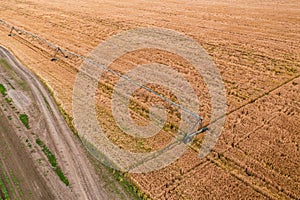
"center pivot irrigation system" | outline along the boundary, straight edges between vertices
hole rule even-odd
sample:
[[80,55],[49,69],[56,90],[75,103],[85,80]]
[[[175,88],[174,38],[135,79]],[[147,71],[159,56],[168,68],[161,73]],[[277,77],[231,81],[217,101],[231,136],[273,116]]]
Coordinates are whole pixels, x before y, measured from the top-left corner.
[[153,94],[161,99],[165,102],[169,103],[180,110],[190,115],[196,120],[196,124],[192,124],[190,132],[184,133],[182,139],[181,137],[181,142],[188,144],[192,142],[195,136],[208,130],[208,128],[202,126],[202,121],[203,121],[202,117],[195,113],[185,108],[181,105],[176,103],[170,99],[157,92],[150,88],[134,80],[129,77],[122,74],[105,66],[101,65],[93,60],[65,49],[63,49],[56,45],[36,35],[29,32],[16,27],[5,21],[0,18],[0,23],[1,23],[9,29],[10,29],[9,36],[15,36],[16,34],[21,35],[25,35],[45,44],[50,48],[54,50],[54,54],[51,61],[55,61],[59,59],[57,56],[60,53],[64,58],[68,58],[68,55],[76,57],[81,60],[88,63],[96,66],[110,73],[128,81],[133,84]]

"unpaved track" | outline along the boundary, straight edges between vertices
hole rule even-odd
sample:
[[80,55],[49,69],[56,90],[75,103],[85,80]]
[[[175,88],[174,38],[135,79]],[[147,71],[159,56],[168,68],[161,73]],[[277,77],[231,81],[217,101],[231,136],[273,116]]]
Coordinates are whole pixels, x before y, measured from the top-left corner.
[[[47,122],[47,128],[51,141],[47,141],[47,144],[51,143],[55,146],[58,162],[61,163],[63,169],[65,170],[70,183],[70,187],[61,187],[61,184],[55,184],[50,186],[55,192],[58,199],[107,199],[109,198],[105,191],[101,186],[98,179],[96,181],[96,174],[88,159],[81,148],[81,145],[70,130],[64,120],[55,104],[47,91],[36,77],[18,62],[10,52],[4,48],[0,46],[0,53],[15,71],[20,74],[25,81],[29,84],[33,92],[36,103],[43,114]],[[44,97],[48,102],[53,113],[51,113],[46,104]]]

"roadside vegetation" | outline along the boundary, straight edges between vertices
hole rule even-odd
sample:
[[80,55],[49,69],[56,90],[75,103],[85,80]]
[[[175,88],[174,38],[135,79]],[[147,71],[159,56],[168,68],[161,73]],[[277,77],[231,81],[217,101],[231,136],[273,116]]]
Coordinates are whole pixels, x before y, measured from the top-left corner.
[[12,99],[8,98],[5,98],[5,101],[10,105],[12,105]]
[[1,92],[2,96],[6,96],[6,89],[4,85],[2,84],[0,84],[0,94]]
[[52,166],[54,170],[59,177],[62,182],[67,186],[69,186],[69,181],[64,174],[59,166],[58,167],[57,161],[55,156],[49,149],[40,139],[41,138],[37,138],[36,141],[36,142],[42,149],[42,150],[47,157],[49,162]]
[[26,114],[20,114],[19,118],[20,118],[21,121],[28,130],[29,128],[29,122],[28,115]]

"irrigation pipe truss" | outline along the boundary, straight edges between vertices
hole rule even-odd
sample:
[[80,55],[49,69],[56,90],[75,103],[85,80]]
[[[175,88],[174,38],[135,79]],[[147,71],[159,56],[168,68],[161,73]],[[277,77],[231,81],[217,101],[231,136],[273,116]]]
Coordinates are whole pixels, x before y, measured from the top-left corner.
[[[181,105],[176,103],[170,99],[157,92],[146,86],[134,80],[129,77],[122,74],[114,70],[108,68],[86,57],[65,49],[60,48],[59,46],[54,44],[50,42],[45,39],[38,36],[25,30],[23,30],[1,19],[0,18],[0,22],[10,30],[9,36],[13,36],[14,31],[20,35],[23,34],[38,40],[54,50],[55,52],[54,56],[51,60],[53,61],[57,59],[56,54],[60,52],[65,58],[68,58],[67,54],[71,55],[91,64],[101,68],[102,69],[112,74],[124,79],[137,86],[144,89],[158,97],[164,101],[167,102],[181,110],[189,114],[197,120],[196,124],[192,125],[191,133],[187,133],[183,139],[185,143],[191,142],[194,137],[198,134],[203,132],[207,130],[207,128],[203,128],[202,125],[202,117],[195,113],[185,108]],[[198,124],[200,128],[197,130],[195,130]]]

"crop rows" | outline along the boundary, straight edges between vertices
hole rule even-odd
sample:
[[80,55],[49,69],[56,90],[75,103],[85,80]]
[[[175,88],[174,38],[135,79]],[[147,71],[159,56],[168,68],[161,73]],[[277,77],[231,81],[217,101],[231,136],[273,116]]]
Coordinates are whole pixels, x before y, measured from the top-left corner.
[[[143,26],[155,26],[177,30],[185,33],[203,45],[216,63],[222,75],[227,92],[228,112],[223,132],[213,152],[207,159],[199,159],[197,151],[201,145],[204,135],[196,138],[197,142],[177,161],[164,169],[147,174],[130,174],[130,178],[144,193],[155,199],[177,199],[198,197],[250,198],[295,198],[299,196],[299,174],[297,170],[299,149],[299,128],[297,124],[299,116],[299,71],[300,67],[299,56],[299,28],[297,14],[292,8],[297,6],[297,1],[281,2],[263,2],[257,7],[257,1],[250,2],[248,6],[242,1],[228,2],[224,0],[213,5],[209,2],[149,1],[146,5],[129,1],[118,2],[114,1],[101,4],[101,12],[91,3],[82,8],[76,3],[72,4],[72,9],[56,10],[50,5],[45,8],[36,9],[32,6],[18,5],[18,9],[8,9],[12,6],[10,2],[3,2],[1,11],[6,19],[61,46],[86,56],[97,44],[114,34],[131,28]],[[54,92],[55,96],[68,114],[72,113],[72,89],[76,73],[81,63],[75,58],[65,59],[54,62],[49,61],[54,52],[36,41],[16,36],[7,40],[14,46],[27,50],[25,55],[18,53],[32,70],[40,76]],[[100,82],[96,101],[99,121],[111,140],[126,149],[145,152],[164,146],[170,140],[170,130],[160,132],[156,137],[146,141],[136,140],[120,132],[112,117],[110,100],[113,87],[118,79],[105,73],[104,79]],[[140,64],[155,62],[170,65],[183,74],[193,85],[200,100],[200,109],[208,125],[210,118],[210,98],[203,82],[187,62],[177,56],[151,50],[128,53],[111,65],[110,67],[124,73]],[[130,105],[134,111],[132,115],[139,124],[147,124],[146,110],[149,105],[142,94],[138,92],[133,100],[138,100],[143,103]],[[68,5],[69,1],[59,3],[61,7]],[[91,17],[87,11],[99,14]],[[4,39],[7,32],[0,31]],[[172,118],[175,125],[179,118]],[[277,15],[272,14],[276,6]]]

